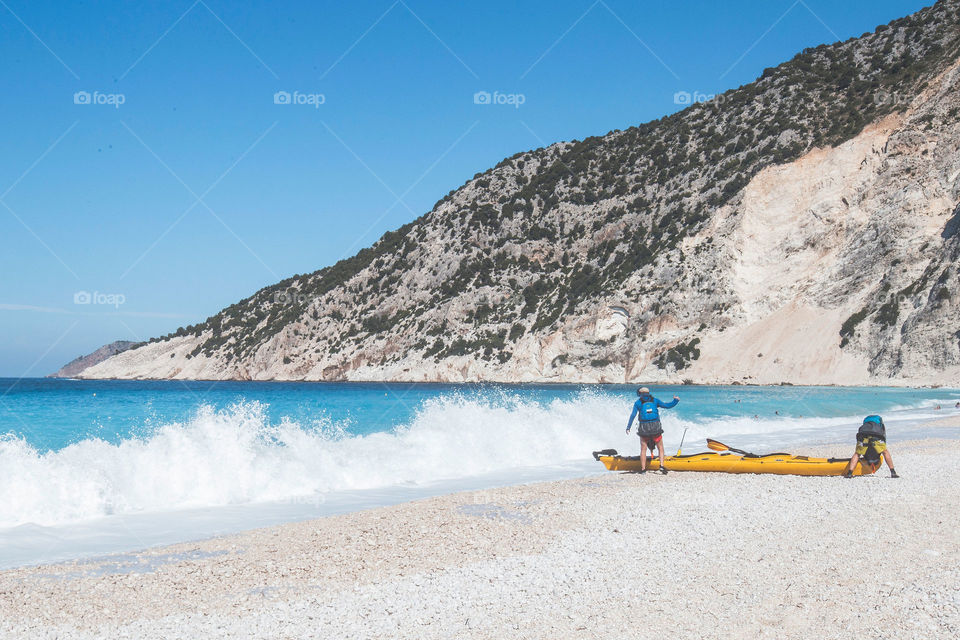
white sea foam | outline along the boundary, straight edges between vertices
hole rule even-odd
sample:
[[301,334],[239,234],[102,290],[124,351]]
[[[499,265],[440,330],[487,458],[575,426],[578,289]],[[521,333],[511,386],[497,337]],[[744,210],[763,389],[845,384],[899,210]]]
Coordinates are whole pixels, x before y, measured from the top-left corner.
[[[0,529],[29,523],[50,526],[108,516],[306,499],[336,492],[417,486],[524,468],[548,466],[587,458],[591,451],[611,447],[634,455],[639,447],[636,436],[625,435],[626,412],[623,399],[585,391],[573,398],[542,404],[504,393],[479,398],[454,395],[425,402],[410,423],[391,431],[358,436],[331,422],[305,426],[286,420],[271,425],[263,404],[245,401],[221,412],[204,405],[188,422],[164,425],[146,436],[112,443],[97,439],[86,439],[57,451],[39,452],[24,440],[6,435],[0,442]],[[685,449],[689,452],[703,448],[703,437],[739,436],[732,446],[746,446],[766,442],[763,435],[778,434],[777,447],[801,440],[796,435],[819,429],[821,434],[806,441],[848,440],[854,418],[785,418],[779,419],[721,418],[699,422],[685,421],[666,410],[663,417],[669,447],[677,446],[684,428],[688,428]]]
[[164,425],[145,438],[128,439],[116,444],[88,438],[57,451],[40,453],[22,439],[7,435],[0,439],[0,528],[29,523],[50,525],[116,514],[285,500],[331,492],[425,483],[480,474],[509,468],[550,464],[578,458],[604,443],[611,417],[622,422],[621,408],[600,397],[584,396],[572,402],[555,402],[546,407],[505,398],[489,402],[470,401],[456,397],[426,403],[410,423],[394,431],[349,437],[335,424],[305,427],[288,420],[270,425],[263,405],[243,402],[221,412],[203,406],[189,422]]

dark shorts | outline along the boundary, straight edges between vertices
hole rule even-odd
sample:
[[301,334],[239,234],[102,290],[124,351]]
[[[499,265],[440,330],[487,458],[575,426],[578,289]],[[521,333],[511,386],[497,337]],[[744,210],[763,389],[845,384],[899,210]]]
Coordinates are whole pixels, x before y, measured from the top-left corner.
[[638,434],[641,439],[642,446],[646,446],[653,450],[658,443],[662,442],[662,436],[663,432],[662,427],[659,421],[651,421],[640,424],[642,425],[639,426],[647,428],[648,432],[652,431],[653,435],[644,435],[638,427]]
[[652,438],[655,443],[662,438],[663,431],[661,423],[659,420],[651,421],[641,422],[638,426],[637,431],[637,435],[643,439]]

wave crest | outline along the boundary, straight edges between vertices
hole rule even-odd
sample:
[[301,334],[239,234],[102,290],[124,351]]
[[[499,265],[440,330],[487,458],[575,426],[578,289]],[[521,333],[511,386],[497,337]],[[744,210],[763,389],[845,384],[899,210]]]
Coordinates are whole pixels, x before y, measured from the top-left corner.
[[[387,431],[356,435],[363,428],[322,417],[306,426],[286,418],[271,424],[264,404],[243,401],[221,410],[202,405],[188,421],[149,428],[146,434],[112,443],[96,438],[88,438],[56,451],[40,452],[17,435],[0,437],[0,529],[25,524],[54,525],[110,515],[281,501],[307,500],[331,492],[426,484],[527,467],[542,467],[589,458],[590,451],[612,447],[632,455],[640,450],[636,436],[623,433],[630,403],[597,390],[585,390],[573,397],[540,403],[508,390],[471,395],[453,394],[425,401],[406,424]],[[678,412],[663,412],[668,449],[677,446],[686,428],[686,452],[702,449],[703,438],[733,436],[732,446],[781,448],[796,443],[847,441],[860,418],[769,418],[729,417],[683,419]]]
[[610,435],[609,419],[623,420],[621,404],[598,395],[584,394],[572,401],[554,401],[545,406],[508,397],[474,400],[456,396],[425,402],[410,423],[391,431],[351,436],[349,426],[322,420],[308,427],[286,419],[271,425],[264,406],[256,402],[241,402],[221,411],[202,405],[188,422],[163,425],[143,436],[112,443],[96,438],[88,438],[57,451],[41,453],[18,436],[0,436],[0,500],[6,507],[0,514],[0,528],[29,523],[50,525],[116,514],[287,500],[335,491],[424,483],[518,467],[546,465],[581,458]]

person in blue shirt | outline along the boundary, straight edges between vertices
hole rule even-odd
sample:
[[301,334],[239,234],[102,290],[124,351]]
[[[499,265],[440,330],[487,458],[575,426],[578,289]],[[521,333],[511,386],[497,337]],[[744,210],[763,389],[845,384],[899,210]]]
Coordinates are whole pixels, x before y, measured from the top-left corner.
[[655,444],[659,454],[660,472],[665,475],[667,471],[664,465],[663,430],[660,420],[659,408],[671,408],[677,405],[679,401],[679,397],[675,395],[672,402],[665,403],[653,396],[647,387],[640,387],[637,392],[639,398],[635,403],[627,425],[626,431],[629,435],[634,418],[639,415],[637,434],[641,439],[641,473],[645,473],[647,460],[645,451],[649,449],[652,457]]

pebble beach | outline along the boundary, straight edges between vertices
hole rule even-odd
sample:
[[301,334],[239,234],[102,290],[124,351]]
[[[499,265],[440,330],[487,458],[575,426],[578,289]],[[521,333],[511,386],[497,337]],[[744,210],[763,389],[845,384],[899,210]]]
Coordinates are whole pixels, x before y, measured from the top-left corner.
[[[960,495],[959,442],[952,439],[928,439],[891,445],[900,479],[891,479],[885,466],[875,476],[853,479],[692,473],[650,474],[605,473],[584,478],[454,494],[387,507],[115,556],[0,572],[0,638],[608,638],[612,636],[638,638],[953,638],[960,637],[960,532],[956,525]],[[808,454],[847,455],[847,447],[840,445]]]

